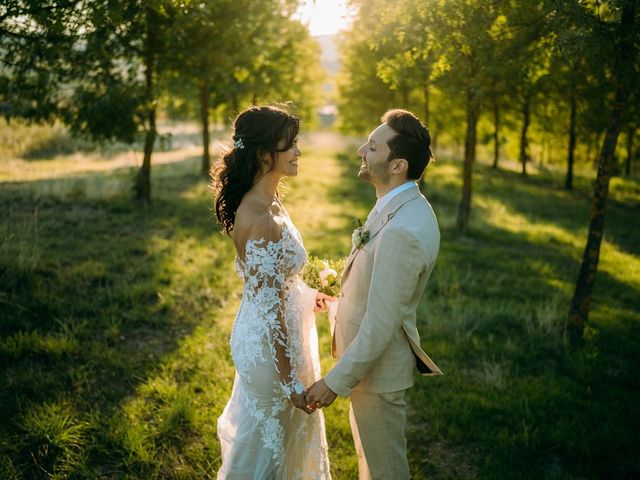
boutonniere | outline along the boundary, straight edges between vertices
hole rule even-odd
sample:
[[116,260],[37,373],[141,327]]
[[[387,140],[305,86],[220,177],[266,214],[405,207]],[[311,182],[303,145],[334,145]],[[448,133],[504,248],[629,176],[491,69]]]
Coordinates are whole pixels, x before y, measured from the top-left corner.
[[370,233],[362,222],[362,221],[358,219],[354,222],[357,226],[352,235],[352,244],[354,248],[359,249],[363,247],[370,239]]

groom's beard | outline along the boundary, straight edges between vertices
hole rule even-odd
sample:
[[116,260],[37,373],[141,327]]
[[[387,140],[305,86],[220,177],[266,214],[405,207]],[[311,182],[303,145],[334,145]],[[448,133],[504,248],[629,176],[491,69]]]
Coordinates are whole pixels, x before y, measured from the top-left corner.
[[357,175],[359,180],[365,181],[366,182],[370,182],[370,175],[366,168],[366,167],[361,166],[361,167]]
[[368,162],[364,161],[363,162],[358,173],[358,179],[372,184],[376,183],[385,184],[389,182],[390,176],[386,164],[382,165],[369,164]]

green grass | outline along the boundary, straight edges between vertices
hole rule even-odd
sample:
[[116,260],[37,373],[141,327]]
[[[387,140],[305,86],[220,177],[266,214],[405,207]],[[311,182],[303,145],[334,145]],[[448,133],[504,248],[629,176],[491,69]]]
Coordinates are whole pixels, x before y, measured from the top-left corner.
[[59,123],[51,124],[33,124],[20,119],[13,119],[9,122],[4,118],[0,118],[0,158],[6,159],[21,158],[30,161],[48,160],[54,157],[68,155],[78,152],[85,153],[98,150],[104,155],[127,149],[125,145],[112,142],[102,146],[86,138],[79,138],[72,136],[69,130],[63,125]]
[[[215,423],[230,393],[233,371],[227,340],[241,293],[241,283],[233,272],[233,243],[218,232],[212,217],[210,191],[198,175],[198,159],[187,152],[180,161],[156,164],[152,174],[154,203],[143,208],[130,201],[131,167],[96,173],[89,164],[67,169],[64,158],[48,161],[54,171],[35,180],[5,181],[0,190],[0,478],[214,478],[220,463]],[[511,171],[476,165],[471,229],[464,239],[454,232],[461,177],[459,161],[440,160],[428,168],[424,190],[438,216],[442,231],[441,254],[418,312],[423,346],[445,373],[443,377],[418,380],[410,394],[408,437],[410,464],[414,478],[631,478],[639,475],[637,432],[640,428],[636,367],[639,363],[640,317],[640,226],[636,217],[640,203],[640,182],[632,177],[612,180],[605,238],[592,306],[591,324],[582,347],[570,347],[563,338],[568,305],[584,246],[590,210],[591,177],[578,176],[574,192],[563,191],[561,174],[543,170],[525,178]],[[353,218],[365,218],[375,198],[372,188],[356,180],[355,141],[326,133],[304,137],[300,176],[290,182],[285,203],[313,255],[336,258],[348,254]],[[325,412],[333,478],[357,478],[357,463],[349,431],[348,402],[341,398]],[[326,317],[318,317],[323,372],[333,365]]]

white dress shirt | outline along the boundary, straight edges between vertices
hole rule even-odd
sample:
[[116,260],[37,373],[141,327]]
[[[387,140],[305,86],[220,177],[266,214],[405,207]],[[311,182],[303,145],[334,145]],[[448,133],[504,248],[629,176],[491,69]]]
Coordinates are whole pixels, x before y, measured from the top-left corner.
[[382,211],[385,206],[397,195],[406,190],[412,187],[417,185],[415,181],[411,180],[393,189],[381,197],[377,199],[377,201],[370,213],[367,219],[368,220],[372,219],[378,212]]

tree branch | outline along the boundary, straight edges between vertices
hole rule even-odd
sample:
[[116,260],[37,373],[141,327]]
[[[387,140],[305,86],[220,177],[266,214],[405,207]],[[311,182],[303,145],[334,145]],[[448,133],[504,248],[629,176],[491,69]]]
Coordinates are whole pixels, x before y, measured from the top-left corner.
[[74,6],[79,3],[79,0],[71,0],[59,3],[52,5],[45,6],[41,5],[34,6],[30,9],[26,10],[18,8],[12,10],[8,9],[4,14],[0,15],[0,23],[12,17],[24,15],[33,15],[41,13],[52,12],[55,10],[63,10]]

